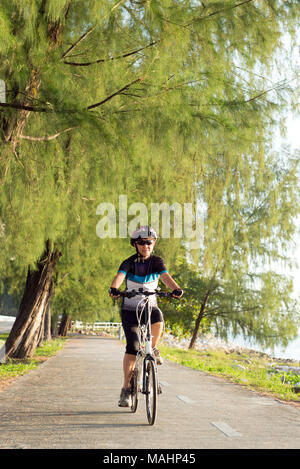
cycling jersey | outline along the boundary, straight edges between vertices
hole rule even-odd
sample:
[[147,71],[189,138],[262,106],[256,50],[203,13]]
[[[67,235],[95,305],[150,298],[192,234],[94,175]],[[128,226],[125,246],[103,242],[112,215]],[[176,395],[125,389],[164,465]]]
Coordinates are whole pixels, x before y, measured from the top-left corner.
[[[137,290],[141,288],[144,290],[153,291],[157,288],[160,274],[167,272],[165,264],[162,258],[152,255],[147,259],[145,260],[137,253],[123,261],[119,268],[118,272],[124,273],[126,277],[126,290]],[[136,306],[141,300],[143,296],[139,295],[132,298],[123,297],[122,310],[136,310]],[[151,306],[153,307],[157,307],[156,294],[149,297]]]

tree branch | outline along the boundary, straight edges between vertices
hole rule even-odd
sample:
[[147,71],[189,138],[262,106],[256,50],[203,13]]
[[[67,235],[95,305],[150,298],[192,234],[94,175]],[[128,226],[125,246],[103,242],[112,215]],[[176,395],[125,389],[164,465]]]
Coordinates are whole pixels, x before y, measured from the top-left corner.
[[[63,54],[61,58],[63,58],[67,57],[72,50],[80,44],[83,40],[87,38],[89,34],[90,34],[95,30],[96,26],[94,26],[91,28],[82,35],[75,43],[70,46],[68,50],[64,53]],[[118,7],[125,1],[123,0],[121,0],[118,2],[113,6],[108,14],[109,14]]]
[[207,317],[224,316],[224,317],[228,315],[233,313],[237,314],[246,313],[244,312],[254,311],[258,309],[259,307],[259,305],[255,305],[257,306],[248,307],[232,310],[232,309],[227,311],[221,310],[222,311],[216,309],[212,310],[207,310],[206,308],[206,312],[203,315],[203,317]]
[[75,43],[70,46],[68,50],[64,53],[63,54],[61,58],[63,58],[67,57],[72,50],[80,44],[83,40],[87,38],[89,34],[90,34],[95,30],[96,26],[95,26],[91,28],[78,39]]
[[248,103],[253,101],[268,93],[272,91],[278,91],[287,88],[290,82],[294,81],[296,78],[296,77],[287,81],[283,81],[285,80],[276,83],[275,86],[272,87],[266,90],[261,91],[260,93],[244,101],[243,103]]
[[122,88],[117,91],[100,102],[89,106],[86,108],[89,110],[102,105],[113,98],[114,97],[120,94],[136,83],[140,82],[146,77],[143,77],[139,78],[126,85]]
[[[264,207],[264,205],[268,200],[270,196],[273,191],[273,189],[272,189],[256,207],[254,207],[252,211],[244,221],[243,219],[243,224],[249,226],[249,223],[251,219],[255,216],[258,211]],[[239,232],[241,230],[238,230],[238,234]]]
[[95,61],[89,62],[81,62],[83,63],[74,62],[64,61],[65,64],[75,66],[88,66],[109,61],[117,60],[118,59],[128,57],[132,55],[134,55],[141,51],[146,49],[156,44],[157,42],[158,41],[154,41],[152,42],[146,46],[128,53],[106,59],[99,59]]
[[[13,109],[30,111],[35,112],[58,112],[58,110],[56,110],[49,108],[42,108],[12,103],[0,103],[0,107],[13,108]],[[124,91],[128,89],[133,85],[137,83],[142,81],[146,77],[141,77],[129,83],[106,98],[98,103],[93,104],[84,109],[90,110],[94,108],[98,107],[102,105],[113,98],[114,97],[120,94]],[[77,112],[74,110],[60,110],[60,112]]]
[[20,135],[20,138],[23,139],[34,141],[49,141],[54,139],[61,135],[74,129],[76,127],[72,127],[64,130],[53,135],[40,137],[36,137],[30,136]]
[[198,21],[204,20],[211,17],[223,12],[226,11],[232,10],[250,2],[255,1],[253,0],[245,0],[231,7],[221,9],[211,13],[205,16],[201,16],[194,19],[188,23],[187,23],[183,26],[188,26]]
[[13,108],[13,109],[30,111],[35,112],[51,112],[51,109],[46,108],[42,108],[24,105],[20,104],[10,103],[0,103],[0,107]]

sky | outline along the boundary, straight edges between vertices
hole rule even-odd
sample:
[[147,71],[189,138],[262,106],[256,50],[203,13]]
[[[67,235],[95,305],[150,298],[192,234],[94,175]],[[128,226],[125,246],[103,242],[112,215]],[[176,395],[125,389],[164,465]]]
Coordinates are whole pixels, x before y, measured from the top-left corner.
[[[285,349],[279,347],[275,347],[274,350],[269,349],[265,349],[250,341],[246,341],[240,336],[231,339],[234,343],[251,348],[264,351],[278,358],[291,358],[295,360],[300,360],[300,332],[298,336],[295,340],[291,341]],[[290,115],[286,121],[287,129],[286,137],[283,140],[281,137],[279,144],[289,144],[293,150],[300,150],[300,117],[296,118]],[[296,249],[291,253],[291,257],[295,260],[298,266],[291,270],[282,268],[282,272],[292,276],[294,280],[294,288],[295,296],[300,300],[300,217],[299,215],[297,224],[299,233],[295,240],[296,242]]]
[[[285,142],[291,145],[294,150],[300,150],[300,117],[296,118],[290,116],[287,120],[287,134],[285,139],[283,143]],[[300,217],[298,217],[298,222],[297,222],[299,234],[296,238],[297,245],[292,257],[295,259],[298,265],[298,268],[294,268],[291,272],[295,280],[295,286],[294,284],[295,292],[300,295]]]
[[[298,78],[292,83],[295,87],[295,99],[297,100],[298,106],[300,105],[299,96],[299,87],[300,53],[300,27],[298,29],[295,40],[296,45],[292,46],[288,34],[284,39],[284,43],[287,51],[290,48],[293,63],[295,71],[296,71],[295,78]],[[289,112],[286,123],[287,131],[285,139],[282,139],[282,143],[286,143],[291,145],[292,149],[300,151],[300,116],[294,116]],[[298,228],[298,235],[296,239],[297,246],[294,253],[294,257],[298,265],[298,268],[294,268],[292,272],[291,272],[295,280],[294,290],[300,298],[300,217],[299,215],[297,224]],[[288,71],[284,70],[283,75],[288,74]]]

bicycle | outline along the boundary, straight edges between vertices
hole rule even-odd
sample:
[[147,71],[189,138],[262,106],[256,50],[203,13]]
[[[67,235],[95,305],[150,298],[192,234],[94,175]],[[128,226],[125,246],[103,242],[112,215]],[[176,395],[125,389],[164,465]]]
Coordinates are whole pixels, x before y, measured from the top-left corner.
[[[138,291],[136,290],[121,292],[121,296],[132,297],[138,295],[143,295],[143,297],[136,307],[139,333],[139,349],[137,353],[135,366],[131,382],[131,397],[132,401],[131,410],[134,414],[137,411],[139,398],[139,393],[145,395],[146,405],[146,410],[148,422],[151,426],[155,423],[157,412],[157,396],[162,392],[159,383],[155,357],[153,353],[152,345],[151,326],[151,306],[149,303],[149,297],[154,294],[161,297],[167,297],[174,298],[171,293],[158,291],[160,290],[151,291],[143,290],[141,287]],[[141,324],[142,315],[145,310],[145,324]],[[139,313],[140,306],[142,307]]]

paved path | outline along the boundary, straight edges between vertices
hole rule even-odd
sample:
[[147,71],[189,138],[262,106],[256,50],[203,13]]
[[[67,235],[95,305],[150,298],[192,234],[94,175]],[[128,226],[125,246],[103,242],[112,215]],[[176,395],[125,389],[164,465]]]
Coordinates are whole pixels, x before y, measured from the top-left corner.
[[140,401],[137,413],[133,415],[129,410],[118,408],[117,403],[122,382],[122,361],[124,345],[116,339],[75,336],[67,341],[63,350],[33,371],[18,379],[0,394],[0,448],[58,448],[151,449],[260,448],[300,448],[300,409],[257,394],[242,387],[215,377],[168,362],[158,369],[164,393],[159,397],[159,411],[156,424],[152,427],[147,424],[144,401]]

